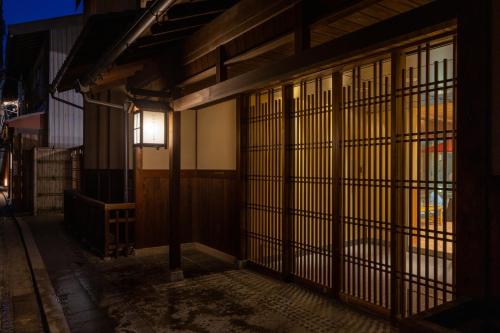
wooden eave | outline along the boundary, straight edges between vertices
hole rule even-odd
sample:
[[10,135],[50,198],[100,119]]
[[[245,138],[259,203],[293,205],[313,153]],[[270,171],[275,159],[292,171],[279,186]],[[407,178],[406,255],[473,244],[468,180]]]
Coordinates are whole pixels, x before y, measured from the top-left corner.
[[248,72],[177,99],[173,103],[174,110],[179,111],[197,108],[245,92],[269,85],[276,84],[311,71],[317,71],[334,64],[338,64],[349,59],[364,57],[370,54],[375,54],[404,43],[408,43],[415,39],[427,35],[435,35],[454,28],[457,12],[452,2],[443,0],[433,2],[413,10],[396,16],[389,19],[361,29],[295,55],[271,64]]
[[[184,87],[207,79],[207,75],[215,72],[217,48],[221,48],[225,56],[224,64],[228,66],[228,77],[230,78],[246,72],[256,67],[274,62],[292,55],[294,50],[294,34],[301,21],[310,32],[310,45],[314,47],[370,25],[377,23],[427,3],[432,0],[341,0],[337,1],[321,0],[314,0],[301,5],[300,1],[291,6],[290,2],[282,3],[283,8],[277,9],[279,2],[263,2],[251,8],[247,8],[251,0],[242,1],[196,33],[184,42],[183,59],[184,64],[179,76],[178,85]],[[233,21],[241,20],[242,11],[248,11],[249,20],[236,23],[236,28],[228,30],[224,28]],[[263,14],[268,12],[269,8],[274,9],[275,13],[268,18]],[[202,46],[193,47],[197,40]],[[185,91],[191,91],[192,87],[187,87]]]

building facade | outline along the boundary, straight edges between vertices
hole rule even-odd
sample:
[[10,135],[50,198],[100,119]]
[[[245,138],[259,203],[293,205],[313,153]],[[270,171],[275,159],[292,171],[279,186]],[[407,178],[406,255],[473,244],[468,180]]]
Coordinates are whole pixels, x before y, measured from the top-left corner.
[[[81,196],[93,196],[120,188],[134,200],[133,224],[115,219],[113,237],[127,229],[127,242],[138,249],[169,244],[171,272],[181,271],[180,243],[194,242],[247,262],[249,266],[290,281],[294,281],[392,318],[406,318],[460,299],[498,300],[498,204],[498,104],[495,98],[497,61],[496,20],[498,5],[493,1],[462,3],[447,1],[314,1],[241,1],[218,2],[154,1],[148,11],[131,20],[126,13],[90,18],[67,66],[58,74],[57,86],[63,91],[78,81],[87,98],[85,127],[85,171],[102,175],[83,177],[86,188]],[[165,105],[168,122],[161,127],[169,138],[152,148],[136,138],[154,130],[145,126],[146,112],[160,112]],[[97,40],[85,37],[100,27],[107,27],[120,20],[129,22],[128,29],[113,31]],[[106,52],[87,56],[97,43],[111,45]],[[143,107],[145,99],[155,107]]]

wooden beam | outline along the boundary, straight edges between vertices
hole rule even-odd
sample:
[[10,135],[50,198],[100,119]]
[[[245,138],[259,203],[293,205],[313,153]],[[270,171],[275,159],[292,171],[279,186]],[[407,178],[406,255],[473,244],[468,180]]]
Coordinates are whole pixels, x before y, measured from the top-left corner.
[[169,217],[168,221],[169,227],[169,270],[173,272],[182,270],[181,265],[181,250],[180,205],[180,142],[181,138],[180,133],[180,113],[173,112],[169,112],[168,117],[168,134],[169,138],[168,142],[169,150],[169,202],[167,204],[169,208]]
[[237,56],[231,58],[225,61],[225,64],[228,65],[235,64],[240,62],[249,60],[256,57],[269,52],[275,49],[293,42],[294,40],[294,35],[290,33],[276,39],[272,40]]
[[[271,51],[286,44],[294,42],[294,38],[297,37],[295,43],[301,51],[310,47],[310,23],[314,22],[326,16],[340,18],[348,15],[359,8],[363,5],[369,5],[377,0],[341,0],[327,6],[323,2],[326,0],[311,0],[314,4],[318,3],[323,5],[311,9],[311,5],[304,8],[299,4],[288,9],[221,45],[225,53],[226,59],[225,64],[228,65],[248,60]],[[181,77],[186,78],[193,78],[192,82],[200,81],[194,76],[210,69],[216,65],[216,48],[214,50],[203,55],[183,66],[181,73]]]
[[214,66],[200,73],[190,77],[187,79],[178,84],[177,86],[182,87],[204,80],[216,75],[216,67]]
[[[233,7],[218,18],[208,24],[197,33],[198,37],[193,36],[184,43],[184,64],[191,63],[215,50],[216,46],[223,45],[228,59],[245,52],[263,43],[293,31],[296,24],[296,4],[302,7],[300,0],[286,2],[281,4],[276,1],[268,2],[245,0]],[[300,10],[303,22],[302,27],[306,28],[311,24],[330,17],[340,18],[349,15],[363,7],[369,6],[382,0],[308,0],[307,6]],[[275,12],[265,9],[270,6],[279,10]],[[231,30],[227,30],[228,25],[235,28]],[[260,17],[252,19],[252,15]],[[194,48],[200,48],[196,53]],[[302,34],[304,38],[309,34]],[[202,45],[211,45],[203,48]],[[271,13],[270,17],[265,15]]]
[[431,34],[447,29],[456,21],[456,6],[445,0],[438,0],[409,12],[401,14],[382,22],[378,23],[303,52],[299,55],[295,55],[273,64],[262,67],[175,100],[173,104],[176,111],[199,107],[237,94],[273,83],[278,83],[309,71],[316,71],[337,61],[344,60],[351,57],[363,57],[376,50],[386,50],[396,44],[407,43],[416,38],[426,34]]
[[116,66],[111,70],[105,73],[103,73],[100,79],[96,81],[96,85],[99,86],[107,85],[110,82],[125,80],[144,68],[144,64],[141,60],[141,62],[137,62],[121,65]]
[[209,0],[204,1],[191,2],[186,2],[177,4],[171,8],[168,12],[168,20],[175,20],[201,16],[212,15],[222,12],[234,4],[235,0],[219,0],[215,1]]
[[186,30],[195,27],[199,27],[208,23],[216,17],[218,13],[215,13],[211,15],[195,16],[191,16],[186,18],[182,18],[174,20],[168,19],[167,21],[154,24],[151,28],[151,34],[154,36],[165,34],[169,34],[173,32]]
[[292,7],[299,0],[276,0],[272,1],[266,0],[242,0],[234,6],[229,9],[210,23],[199,30],[184,42],[184,54],[183,59],[184,63],[189,63],[205,54],[214,50],[220,45],[224,44],[270,19]]
[[[293,36],[287,38],[282,40],[280,37],[291,33],[295,24],[295,19],[290,10],[280,14],[258,26],[246,32],[234,39],[222,45],[225,54],[226,64],[234,63],[248,59],[249,56],[256,56],[264,52],[268,52],[274,48],[283,45],[282,42],[288,42],[288,38],[291,38],[290,42],[293,42]],[[217,49],[212,51],[183,66],[181,77],[188,78],[204,71],[216,65]],[[278,43],[273,43],[275,38],[279,38]]]

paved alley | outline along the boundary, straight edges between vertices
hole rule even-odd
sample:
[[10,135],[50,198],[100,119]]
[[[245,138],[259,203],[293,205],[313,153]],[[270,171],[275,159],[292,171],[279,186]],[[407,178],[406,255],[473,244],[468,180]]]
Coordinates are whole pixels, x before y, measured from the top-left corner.
[[236,270],[230,265],[195,250],[183,250],[183,264],[186,280],[169,284],[167,280],[167,260],[165,255],[137,256],[107,260],[102,260],[85,251],[62,227],[62,215],[42,215],[38,217],[25,217],[33,232],[58,297],[62,305],[72,332],[212,332],[390,332],[394,329],[385,321],[357,311],[330,299],[304,289],[294,284],[287,284],[248,270]]
[[23,244],[15,222],[13,218],[5,217],[0,217],[0,332],[5,333],[11,333],[16,332],[29,333],[42,332],[43,326],[28,262]]

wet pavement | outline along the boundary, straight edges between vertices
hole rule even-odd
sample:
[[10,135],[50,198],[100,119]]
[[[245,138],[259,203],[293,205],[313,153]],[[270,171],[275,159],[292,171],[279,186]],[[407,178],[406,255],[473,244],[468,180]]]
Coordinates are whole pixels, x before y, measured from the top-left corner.
[[27,333],[43,331],[41,315],[39,309],[29,266],[24,247],[14,219],[9,217],[0,217],[0,332],[5,333],[18,332]]
[[85,251],[62,227],[62,215],[42,215],[37,217],[24,217],[31,229],[45,263],[56,293],[62,306],[72,332],[271,332],[391,332],[395,330],[387,322],[350,308],[331,299],[302,288],[294,284],[288,284],[248,270],[236,270],[230,265],[194,249],[184,250],[182,257],[185,279],[179,282],[167,282],[167,255],[134,256],[107,260],[102,260]]

